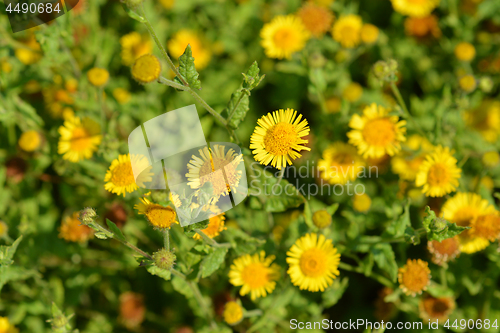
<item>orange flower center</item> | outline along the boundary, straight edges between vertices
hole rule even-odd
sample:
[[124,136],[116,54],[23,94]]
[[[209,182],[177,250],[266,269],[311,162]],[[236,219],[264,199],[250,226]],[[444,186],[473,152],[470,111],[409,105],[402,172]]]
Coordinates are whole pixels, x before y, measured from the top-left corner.
[[429,171],[427,176],[429,185],[432,186],[442,186],[448,183],[449,181],[449,175],[446,168],[443,164],[438,163],[430,167]]
[[135,180],[133,174],[131,163],[127,162],[128,163],[122,163],[118,164],[114,170],[112,172],[111,182],[116,186],[126,186],[128,185],[135,184]]
[[379,146],[384,147],[391,143],[395,140],[396,133],[395,131],[394,124],[387,118],[381,118],[369,121],[364,127],[362,133],[365,140],[369,145]]
[[281,28],[275,32],[274,37],[273,35],[273,40],[275,44],[278,48],[287,49],[292,48],[298,41],[298,39],[294,31],[288,28]]
[[174,210],[170,207],[165,207],[158,205],[153,205],[147,209],[145,213],[146,216],[150,222],[152,224],[157,227],[163,228],[167,228],[171,226],[175,222],[176,214]]
[[252,289],[260,288],[261,287],[268,283],[269,279],[268,269],[261,263],[252,263],[243,268],[241,274],[242,280]]
[[409,264],[406,271],[403,275],[403,283],[405,287],[409,290],[413,292],[419,292],[423,290],[427,285],[429,281],[429,274],[426,267],[422,267],[417,264]]
[[476,218],[473,224],[473,233],[478,236],[494,241],[500,234],[500,217],[492,214],[487,215],[483,215]]
[[297,140],[297,133],[293,125],[288,123],[281,122],[268,129],[266,134],[264,138],[264,143],[266,151],[273,155],[279,156],[286,155],[295,143]]
[[327,257],[323,251],[316,248],[307,250],[300,256],[300,267],[303,274],[309,277],[316,277],[323,276],[327,269]]
[[84,128],[82,128],[78,127],[73,129],[71,141],[70,142],[71,146],[71,150],[76,151],[82,151],[87,149],[92,146],[91,137],[88,131]]

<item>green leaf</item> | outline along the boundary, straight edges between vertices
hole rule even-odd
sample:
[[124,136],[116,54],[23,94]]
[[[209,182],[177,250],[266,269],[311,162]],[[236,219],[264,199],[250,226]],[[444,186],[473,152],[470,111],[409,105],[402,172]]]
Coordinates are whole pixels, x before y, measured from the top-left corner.
[[387,272],[393,282],[396,282],[398,267],[395,259],[395,255],[390,244],[384,243],[377,244],[370,249],[373,254],[375,262],[380,269]]
[[252,237],[243,231],[239,229],[232,228],[228,228],[224,233],[225,238],[230,242],[235,251],[237,255],[240,255],[248,253],[254,253],[259,246],[263,245],[266,241],[256,238]]
[[399,237],[403,235],[404,235],[406,228],[411,226],[409,210],[410,203],[409,202],[405,205],[403,214],[398,218],[387,228],[387,232],[391,235],[395,237]]
[[146,267],[147,270],[150,274],[158,276],[168,281],[171,279],[171,273],[169,270],[163,269],[160,268],[154,265],[151,265]]
[[325,308],[328,308],[336,304],[340,299],[344,293],[347,288],[348,284],[348,278],[344,276],[343,280],[338,278],[334,280],[333,284],[322,293],[322,303]]
[[0,266],[0,291],[7,282],[12,281],[25,280],[31,277],[36,276],[41,276],[36,270],[26,269],[22,267],[14,266]]
[[435,240],[440,242],[444,240],[455,236],[459,234],[465,230],[470,229],[470,227],[461,227],[454,223],[449,222],[443,218],[437,217],[434,211],[433,212],[428,205],[425,210],[428,215],[423,219],[423,225],[427,233],[427,239],[430,241]]
[[114,234],[114,238],[120,240],[124,242],[126,241],[126,239],[121,231],[117,226],[115,226],[117,225],[108,219],[106,219],[106,222],[109,228],[113,233]]
[[[183,54],[179,58],[179,66],[178,70],[181,75],[189,85],[192,89],[201,89],[201,83],[198,78],[200,74],[196,71],[194,62],[195,60],[192,54],[191,46],[188,44]],[[181,79],[176,76],[175,81],[182,84]]]
[[236,91],[232,94],[227,106],[226,111],[228,114],[228,120],[229,118],[228,124],[232,129],[237,129],[239,125],[244,119],[246,115],[249,110],[249,95],[248,91],[244,89],[241,89]]
[[208,254],[203,260],[201,264],[201,274],[202,278],[208,277],[216,271],[224,261],[226,255],[229,249],[226,248],[216,248],[213,252]]
[[189,286],[188,282],[181,278],[175,275],[172,279],[172,285],[174,289],[175,290],[188,298],[192,298],[194,296],[192,290]]
[[0,266],[6,266],[11,265],[14,261],[13,262],[13,257],[17,249],[17,248],[23,237],[22,235],[18,238],[17,238],[11,246],[0,246]]
[[244,76],[243,87],[245,89],[251,90],[257,87],[264,78],[266,76],[264,75],[259,76],[260,69],[259,69],[257,61],[254,61],[254,62],[250,67],[246,74],[245,73],[241,74]]
[[405,230],[404,238],[407,243],[412,243],[410,244],[416,245],[420,244],[421,240],[420,239],[420,235],[415,229],[411,227],[407,227]]

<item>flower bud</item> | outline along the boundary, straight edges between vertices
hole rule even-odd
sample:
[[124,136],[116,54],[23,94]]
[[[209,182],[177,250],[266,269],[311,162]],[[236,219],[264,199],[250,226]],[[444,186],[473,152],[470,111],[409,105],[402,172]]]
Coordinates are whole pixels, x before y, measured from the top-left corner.
[[312,217],[314,225],[321,229],[326,228],[330,226],[332,222],[332,219],[331,214],[329,214],[326,210],[322,209],[315,212]]
[[489,77],[484,77],[479,80],[479,86],[480,88],[483,92],[488,93],[492,91],[494,84],[491,78]]
[[431,224],[431,230],[438,232],[444,230],[447,226],[447,221],[443,218],[437,217]]
[[162,249],[158,251],[153,254],[153,258],[156,266],[162,269],[164,269],[168,270],[172,269],[175,263],[176,257],[174,253],[165,249],[166,248],[162,248]]
[[94,222],[97,216],[96,212],[93,208],[89,207],[86,207],[86,208],[81,211],[80,210],[79,219],[84,225],[88,225]]

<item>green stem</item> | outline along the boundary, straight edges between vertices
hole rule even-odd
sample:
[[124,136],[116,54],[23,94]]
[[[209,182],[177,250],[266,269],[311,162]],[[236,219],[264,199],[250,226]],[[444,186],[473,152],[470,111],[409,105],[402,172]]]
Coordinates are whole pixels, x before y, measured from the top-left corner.
[[200,235],[203,240],[208,244],[214,247],[225,247],[230,248],[231,246],[231,244],[227,243],[219,243],[213,239],[209,237],[199,229],[196,229],[195,232],[199,235]]
[[196,100],[197,101],[213,116],[218,120],[227,128],[227,123],[226,118],[225,120],[223,116],[218,113],[203,99],[190,87],[189,87],[188,91]]
[[170,80],[167,79],[161,76],[160,76],[158,80],[159,83],[167,85],[177,89],[185,91],[190,89],[189,88],[174,81]]
[[144,257],[149,258],[147,259],[153,260],[152,256],[127,241],[124,241],[120,239],[114,237],[114,233],[106,229],[99,224],[98,223],[94,223],[95,228],[96,227],[102,232],[109,238],[112,238],[120,242]]
[[[380,283],[388,287],[393,287],[393,283],[390,280],[383,276],[373,272],[368,275],[365,276],[372,278],[376,280]],[[345,270],[354,272],[364,274],[362,269],[359,267],[354,267],[348,264],[341,262],[339,264],[339,268]]]
[[163,233],[164,235],[164,246],[167,251],[170,251],[170,244],[169,233],[169,229],[164,229]]
[[263,314],[262,310],[258,309],[253,310],[247,311],[244,313],[244,317],[247,318],[251,317],[260,316]]
[[97,95],[98,93],[97,99],[98,97],[98,103],[100,107],[101,119],[101,131],[103,135],[107,133],[106,128],[107,119],[104,106],[103,91],[103,87],[101,87],[97,89]]
[[397,100],[403,111],[404,117],[410,120],[412,124],[419,133],[421,135],[424,137],[426,136],[422,129],[420,127],[410,113],[398,88],[394,82],[390,82],[391,89],[393,92]]
[[443,267],[442,267],[440,269],[440,277],[441,283],[444,287],[448,287],[447,286],[446,269]]

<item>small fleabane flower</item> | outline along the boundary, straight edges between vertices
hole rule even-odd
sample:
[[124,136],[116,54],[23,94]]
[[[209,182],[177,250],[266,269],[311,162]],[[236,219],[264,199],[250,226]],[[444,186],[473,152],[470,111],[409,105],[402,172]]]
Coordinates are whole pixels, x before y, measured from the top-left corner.
[[419,308],[420,316],[425,322],[430,320],[435,322],[437,319],[440,325],[444,324],[448,317],[455,308],[455,301],[450,297],[443,297],[437,298],[430,295],[427,295],[420,300],[419,304]]
[[476,52],[475,47],[471,44],[467,42],[460,42],[462,43],[457,44],[454,50],[455,55],[459,60],[468,62],[474,59]]
[[86,117],[82,119],[78,117],[72,117],[64,122],[63,126],[59,127],[58,131],[60,135],[58,146],[58,153],[63,154],[63,158],[72,162],[77,162],[80,160],[91,158],[94,152],[97,151],[99,145],[102,139],[102,135],[100,134],[101,128],[99,124],[90,118]]
[[136,59],[132,67],[131,72],[134,79],[140,83],[144,84],[152,82],[158,79],[160,75],[161,71],[161,64],[157,57],[151,54],[146,54]]
[[481,215],[474,218],[471,222],[471,233],[475,236],[487,239],[492,242],[500,238],[500,217],[497,212],[494,213],[485,215]]
[[283,58],[290,59],[293,53],[300,51],[304,48],[306,43],[309,38],[309,33],[299,17],[292,15],[286,16],[277,16],[269,23],[265,24],[260,33],[261,40],[261,44],[264,49],[266,56],[270,58],[283,59]]
[[93,223],[97,217],[96,211],[92,208],[90,207],[86,207],[86,208],[79,212],[79,219],[83,225],[84,224],[87,225]]
[[304,4],[298,12],[297,15],[299,17],[306,28],[314,37],[320,37],[326,33],[331,27],[334,18],[333,13],[328,9],[323,6],[317,5],[311,2],[309,2]]
[[116,99],[119,104],[125,104],[129,102],[131,98],[131,95],[129,91],[123,88],[115,88],[112,93],[114,98]]
[[353,48],[359,45],[361,38],[361,31],[363,24],[361,17],[357,15],[352,14],[340,17],[333,25],[332,33],[333,39],[340,43],[344,48]]
[[494,151],[490,151],[483,154],[482,159],[483,164],[487,167],[492,168],[496,166],[500,163],[500,155],[498,152]]
[[357,177],[358,173],[362,171],[365,163],[361,157],[359,156],[355,147],[340,141],[330,144],[322,153],[322,157],[318,162],[319,177],[331,184],[339,184],[343,185],[350,181],[354,181]]
[[302,290],[307,290],[312,292],[323,291],[332,284],[334,279],[339,275],[338,267],[340,262],[340,255],[330,239],[326,239],[322,234],[310,233],[298,239],[288,252],[286,261],[289,265],[288,273],[291,279],[293,285],[297,286]]
[[342,93],[342,97],[352,103],[357,102],[361,97],[363,92],[363,88],[359,83],[353,82],[352,82],[345,88],[344,89]]
[[136,209],[140,215],[145,215],[147,219],[155,228],[162,229],[168,229],[174,224],[178,223],[176,220],[176,213],[174,209],[168,206],[166,207],[153,203],[146,198],[141,198],[141,203],[135,205],[133,209]]
[[314,213],[312,219],[315,226],[321,229],[326,228],[330,226],[332,222],[332,216],[326,210],[322,209],[315,212]]
[[95,86],[98,87],[104,86],[108,81],[109,77],[109,73],[106,69],[100,68],[91,68],[87,73],[87,77],[90,83]]
[[361,34],[361,40],[366,44],[371,44],[375,43],[378,39],[379,35],[379,28],[372,24],[363,24],[360,34]]
[[23,150],[27,152],[32,152],[36,150],[40,147],[42,141],[40,135],[37,131],[33,130],[23,132],[18,142],[20,148]]
[[393,8],[397,12],[401,14],[406,15],[413,17],[424,17],[430,14],[439,4],[441,0],[391,0]]
[[0,317],[0,333],[19,333],[19,330],[12,325],[7,317]]
[[410,17],[406,18],[404,23],[406,35],[413,36],[421,38],[428,36],[432,36],[435,38],[439,38],[442,34],[439,25],[438,18],[434,15],[430,15],[425,17]]
[[448,238],[440,242],[435,240],[429,241],[428,240],[427,247],[432,256],[432,260],[435,264],[439,265],[443,265],[443,264],[456,258],[460,253],[460,244],[457,236],[456,237]]
[[137,58],[152,51],[152,45],[151,41],[148,36],[142,36],[136,32],[132,32],[125,35],[120,38],[122,63],[127,66],[132,65]]
[[[210,238],[213,238],[217,236],[223,231],[227,229],[224,224],[225,224],[225,215],[224,213],[220,213],[217,215],[213,216],[209,218],[209,222],[208,226],[200,231]],[[201,239],[201,236],[198,234],[196,234],[192,237],[197,240]]]
[[169,251],[164,248],[163,248],[153,254],[153,258],[155,265],[159,268],[167,270],[171,270],[172,269],[174,265],[176,260],[176,256],[173,252]]
[[74,212],[71,216],[67,216],[62,222],[60,229],[59,227],[60,234],[59,232],[59,237],[65,239],[66,241],[77,242],[85,242],[93,237],[93,230],[90,228],[82,224],[82,223],[79,219],[79,212]]
[[326,107],[327,113],[337,113],[341,111],[342,102],[340,98],[335,96],[328,98],[325,103],[326,103]]
[[428,263],[419,259],[408,259],[406,265],[398,269],[398,280],[400,287],[406,295],[411,296],[417,296],[415,295],[420,294],[425,290],[426,290],[431,280],[431,273],[428,267]]
[[353,209],[359,212],[366,212],[370,209],[372,201],[370,197],[365,193],[361,194],[358,194],[354,195],[353,200]]
[[174,4],[175,4],[175,0],[160,0],[161,5],[166,9],[170,9],[173,8]]
[[474,109],[466,111],[463,115],[467,125],[472,127],[474,130],[478,131],[487,142],[494,143],[496,142],[500,135],[500,101],[487,99],[484,99],[478,107]]
[[[152,173],[150,172],[153,166],[148,166],[148,161],[145,156],[130,154],[119,155],[117,159],[113,160],[104,178],[105,183],[104,188],[108,191],[125,197],[126,193],[131,193],[138,189],[138,187],[145,187],[144,183],[152,181]],[[136,170],[143,170],[138,176],[136,180],[134,177],[133,168]]]
[[280,109],[264,116],[259,119],[250,140],[250,148],[254,155],[254,159],[264,165],[270,164],[280,170],[288,164],[292,166],[292,160],[301,157],[300,151],[305,150],[310,151],[310,148],[303,145],[309,142],[302,138],[309,134],[310,129],[306,119],[302,119],[302,115],[297,116],[297,111],[290,109]]
[[462,76],[459,80],[459,85],[462,90],[467,93],[473,92],[476,88],[477,86],[477,82],[476,78],[472,75],[470,74],[469,74]]
[[224,307],[223,314],[224,321],[228,324],[232,326],[236,325],[242,321],[243,317],[243,309],[241,305],[234,301],[231,301],[226,303]]
[[210,61],[212,54],[208,46],[203,39],[197,32],[189,30],[183,29],[175,33],[172,37],[168,42],[168,51],[172,54],[173,58],[179,58],[184,52],[189,43],[191,47],[192,55],[195,60],[195,67],[198,71],[206,67]]

